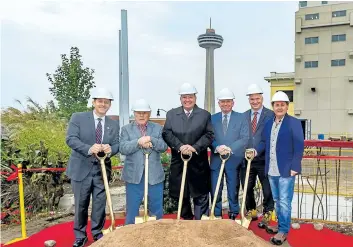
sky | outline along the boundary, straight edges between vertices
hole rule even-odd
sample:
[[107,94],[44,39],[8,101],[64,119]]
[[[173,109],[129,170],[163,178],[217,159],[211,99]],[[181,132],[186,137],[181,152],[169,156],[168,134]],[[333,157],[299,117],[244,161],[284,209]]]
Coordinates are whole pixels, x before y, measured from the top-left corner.
[[[20,1],[8,0],[2,2],[0,7],[1,25],[0,29],[1,107],[13,106],[22,109],[15,100],[26,101],[27,96],[43,105],[53,98],[49,91],[50,84],[45,73],[53,74],[61,62],[60,54],[69,54],[71,46],[79,47],[84,66],[95,70],[94,76],[97,87],[105,87],[112,91],[115,99],[108,114],[119,115],[119,77],[118,32],[121,27],[121,9],[127,9],[128,25],[130,108],[132,103],[138,99],[145,98],[152,107],[152,117],[156,117],[157,109],[169,110],[180,105],[178,89],[185,81],[194,85],[198,89],[197,104],[202,108],[204,103],[205,74],[206,66],[206,51],[198,46],[197,37],[205,32],[209,25],[209,18],[212,17],[212,28],[224,38],[223,46],[215,51],[215,90],[216,96],[221,89],[227,87],[235,93],[235,105],[233,109],[240,112],[246,111],[249,107],[245,89],[254,82],[264,88],[264,105],[270,107],[270,85],[264,78],[272,72],[294,72],[294,38],[295,16],[299,2],[205,2],[176,2],[88,1],[42,1],[26,0]],[[215,111],[220,111],[217,103]],[[161,117],[166,116],[162,110]]]

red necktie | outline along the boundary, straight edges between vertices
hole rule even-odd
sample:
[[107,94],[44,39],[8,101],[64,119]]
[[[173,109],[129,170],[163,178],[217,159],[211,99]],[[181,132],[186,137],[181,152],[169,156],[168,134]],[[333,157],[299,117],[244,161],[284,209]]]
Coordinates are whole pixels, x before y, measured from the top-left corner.
[[258,112],[254,112],[254,116],[252,122],[252,129],[253,135],[255,133],[257,125],[257,116]]

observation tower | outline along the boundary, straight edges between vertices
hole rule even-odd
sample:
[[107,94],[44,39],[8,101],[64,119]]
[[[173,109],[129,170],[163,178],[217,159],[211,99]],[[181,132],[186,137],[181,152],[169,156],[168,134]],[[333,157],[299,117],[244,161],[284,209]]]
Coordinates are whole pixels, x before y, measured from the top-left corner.
[[200,47],[205,48],[206,50],[206,71],[205,90],[204,109],[208,111],[212,114],[216,113],[215,112],[215,97],[214,74],[214,50],[221,47],[223,42],[223,36],[216,34],[214,29],[212,29],[211,22],[211,17],[210,20],[210,28],[206,29],[206,33],[199,35],[197,39]]

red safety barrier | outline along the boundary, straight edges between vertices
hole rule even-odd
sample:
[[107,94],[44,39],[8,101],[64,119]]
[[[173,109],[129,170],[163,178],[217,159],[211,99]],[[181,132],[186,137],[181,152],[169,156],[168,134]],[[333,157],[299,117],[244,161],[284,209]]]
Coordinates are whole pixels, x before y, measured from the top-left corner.
[[[353,148],[353,141],[341,141],[321,140],[304,140],[304,147],[325,147],[346,148]],[[335,156],[315,155],[305,155],[302,159],[306,159],[329,160],[340,160],[353,161],[353,156]],[[31,168],[27,169],[21,169],[25,172],[44,172],[48,171],[55,172],[65,172],[67,168]],[[17,179],[18,170],[16,166],[12,164],[11,168],[15,171],[13,172],[5,172],[1,171],[0,174],[3,175],[10,175],[7,179],[9,181]],[[111,168],[114,170],[119,170],[123,168],[123,166],[115,166]],[[169,147],[166,152],[169,154],[171,153],[171,149]],[[209,157],[212,151],[208,151],[208,155]],[[165,163],[164,166],[168,166]]]

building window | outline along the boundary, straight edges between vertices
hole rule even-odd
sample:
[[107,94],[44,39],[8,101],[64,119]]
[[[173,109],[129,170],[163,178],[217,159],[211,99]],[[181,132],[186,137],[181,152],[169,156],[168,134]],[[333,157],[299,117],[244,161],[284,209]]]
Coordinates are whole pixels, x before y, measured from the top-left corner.
[[331,65],[332,67],[341,66],[345,66],[345,59],[337,59],[335,60],[331,60]]
[[346,41],[346,34],[341,34],[337,35],[332,35],[332,42],[335,42]]
[[318,61],[306,61],[304,65],[305,65],[305,68],[317,68],[318,66]]
[[299,6],[302,7],[306,7],[307,5],[307,1],[299,1]]
[[305,15],[305,20],[314,20],[319,19],[319,13],[314,13],[316,14],[309,14]]
[[346,10],[342,10],[340,11],[336,11],[332,12],[332,17],[341,17],[346,16]]
[[328,4],[328,1],[321,1],[322,5]]
[[290,102],[293,102],[293,90],[278,90],[275,92],[282,91],[287,94],[288,98],[289,98]]
[[319,37],[307,37],[309,38],[305,38],[305,44],[314,44],[319,43]]

